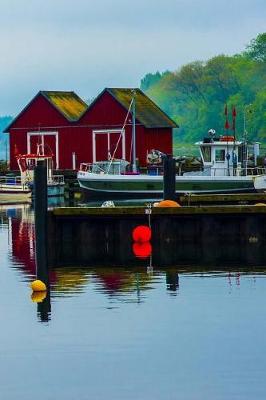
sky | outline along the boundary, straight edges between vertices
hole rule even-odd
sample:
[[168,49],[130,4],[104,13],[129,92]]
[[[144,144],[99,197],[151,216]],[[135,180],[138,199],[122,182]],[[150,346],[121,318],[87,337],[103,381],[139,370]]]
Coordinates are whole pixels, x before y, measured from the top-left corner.
[[139,87],[141,79],[149,72],[176,70],[186,63],[198,60],[205,60],[219,54],[233,55],[242,51],[248,43],[260,33],[265,32],[266,10],[265,0],[133,0],[0,0],[0,116],[7,115],[14,116],[23,109],[39,90],[73,90],[84,100],[92,99],[106,87]]

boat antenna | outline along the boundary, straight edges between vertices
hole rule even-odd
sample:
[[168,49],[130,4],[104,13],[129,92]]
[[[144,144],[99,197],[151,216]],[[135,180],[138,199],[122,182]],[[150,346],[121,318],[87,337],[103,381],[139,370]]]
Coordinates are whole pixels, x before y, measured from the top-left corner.
[[251,112],[247,107],[249,107],[253,105],[251,104],[247,104],[249,105],[244,105],[243,112],[243,130],[244,128],[243,137],[244,144],[243,155],[243,160],[244,158],[243,167],[244,165],[246,175],[247,175],[248,157],[248,133],[246,123],[247,123],[246,118],[246,111]]
[[227,149],[226,157],[227,161],[227,174],[229,177],[230,173],[230,168],[229,163],[230,157],[229,150],[228,135],[228,131],[230,127],[228,119],[228,112],[227,105],[226,103],[224,112],[225,116],[225,125],[224,127],[226,131]]
[[233,170],[233,172],[234,176],[237,168],[237,156],[235,152],[236,148],[236,115],[237,115],[235,106],[233,106],[232,111],[232,127],[234,140],[232,156]]
[[136,161],[136,134],[135,125],[136,107],[136,92],[134,88],[132,91],[132,169],[133,173],[135,173],[137,172]]
[[236,137],[236,115],[237,115],[235,106],[233,106],[232,111],[232,127],[234,139],[234,143],[235,145]]

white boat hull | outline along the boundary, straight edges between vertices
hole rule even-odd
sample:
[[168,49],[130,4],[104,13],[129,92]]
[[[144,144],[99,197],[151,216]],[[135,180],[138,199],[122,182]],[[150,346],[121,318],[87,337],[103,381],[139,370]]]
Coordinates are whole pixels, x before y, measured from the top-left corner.
[[21,202],[23,201],[27,202],[31,201],[32,192],[30,188],[23,185],[1,184],[0,187],[0,202]]

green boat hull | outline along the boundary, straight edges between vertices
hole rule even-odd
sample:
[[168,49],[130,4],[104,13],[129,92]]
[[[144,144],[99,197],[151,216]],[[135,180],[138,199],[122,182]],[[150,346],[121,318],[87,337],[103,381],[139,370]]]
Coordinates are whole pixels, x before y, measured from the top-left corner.
[[[116,197],[133,198],[163,198],[163,179],[155,180],[144,178],[142,181],[140,178],[136,179],[124,179],[121,181],[118,179],[110,179],[106,180],[102,179],[96,180],[92,180],[79,178],[79,183],[85,194],[90,197],[97,197],[112,198]],[[206,179],[199,180],[190,178],[185,180],[183,177],[177,177],[175,189],[177,195],[188,193],[238,193],[242,192],[245,193],[255,191],[254,185],[251,179]]]

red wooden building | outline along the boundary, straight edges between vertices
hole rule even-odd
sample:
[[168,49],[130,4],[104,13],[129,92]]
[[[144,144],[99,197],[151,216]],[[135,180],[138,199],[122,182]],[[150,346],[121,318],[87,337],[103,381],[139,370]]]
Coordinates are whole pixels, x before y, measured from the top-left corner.
[[139,89],[114,89],[106,88],[100,94],[89,106],[73,92],[45,91],[40,91],[4,131],[9,133],[10,147],[10,169],[17,169],[16,155],[26,153],[33,153],[37,151],[38,145],[42,145],[46,153],[53,154],[55,169],[76,169],[80,162],[92,162],[98,160],[105,160],[114,155],[115,158],[123,158],[130,161],[132,157],[132,117],[130,107],[133,94],[135,98],[136,110],[136,153],[141,165],[145,165],[147,152],[154,148],[166,153],[172,153],[172,130],[178,126],[150,99]]

